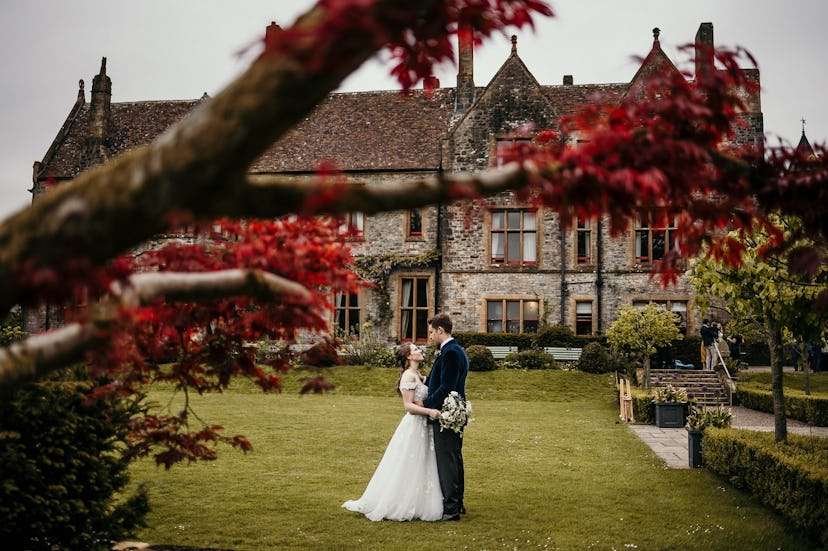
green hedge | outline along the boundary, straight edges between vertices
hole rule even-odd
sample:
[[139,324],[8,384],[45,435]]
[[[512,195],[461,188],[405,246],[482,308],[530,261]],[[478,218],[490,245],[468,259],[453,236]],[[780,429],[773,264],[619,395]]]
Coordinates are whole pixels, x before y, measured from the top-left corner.
[[787,517],[797,526],[821,540],[823,545],[828,546],[828,439],[789,434],[787,444],[775,444],[773,433],[728,429],[711,429],[705,430],[702,442],[702,451],[706,465],[710,470],[727,479],[737,487],[749,490],[757,499]]
[[555,331],[541,334],[523,333],[493,333],[461,332],[453,332],[453,337],[465,348],[472,345],[499,346],[516,346],[520,350],[527,350],[537,347],[554,346],[584,348],[589,342],[598,342],[606,347],[606,339],[602,336],[568,336],[564,331]]
[[[787,417],[808,423],[813,423],[818,426],[828,426],[828,397],[822,394],[807,396],[801,391],[794,391],[787,389],[785,393],[785,412]],[[749,383],[742,383],[737,386],[736,397],[737,403],[748,408],[773,414],[773,400],[771,391],[751,386]]]

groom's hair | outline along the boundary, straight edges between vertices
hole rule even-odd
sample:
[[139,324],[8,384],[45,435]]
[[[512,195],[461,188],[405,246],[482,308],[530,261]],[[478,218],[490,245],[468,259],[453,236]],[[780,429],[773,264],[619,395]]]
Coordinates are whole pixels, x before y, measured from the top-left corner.
[[447,334],[451,334],[453,326],[451,319],[446,313],[440,313],[427,320],[427,323],[431,326],[436,329],[442,327]]

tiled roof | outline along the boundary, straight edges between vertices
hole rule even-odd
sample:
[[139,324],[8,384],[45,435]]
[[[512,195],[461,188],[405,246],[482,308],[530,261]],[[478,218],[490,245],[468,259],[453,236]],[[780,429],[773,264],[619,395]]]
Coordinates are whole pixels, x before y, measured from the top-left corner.
[[[251,168],[251,172],[313,172],[321,162],[332,161],[340,170],[397,170],[438,169],[440,162],[440,146],[454,109],[454,89],[437,89],[430,98],[422,89],[405,96],[396,91],[333,94],[310,115],[269,149]],[[196,106],[200,100],[115,103],[111,105],[110,141],[106,153],[111,157],[130,149],[151,142],[167,128],[180,120]],[[67,128],[66,135],[55,144],[54,156],[44,159],[39,178],[72,178],[84,169],[83,162],[90,107],[88,103],[82,106]]]
[[590,104],[599,105],[617,103],[626,92],[629,83],[620,83],[616,84],[593,84],[542,86],[545,92],[561,117],[574,114],[580,107]]
[[440,164],[440,147],[454,109],[454,88],[436,89],[431,98],[421,89],[404,96],[398,91],[381,91],[332,94],[307,117],[266,152],[251,168],[251,172],[280,172],[313,171],[321,162],[332,161],[340,170],[396,170],[437,169]]

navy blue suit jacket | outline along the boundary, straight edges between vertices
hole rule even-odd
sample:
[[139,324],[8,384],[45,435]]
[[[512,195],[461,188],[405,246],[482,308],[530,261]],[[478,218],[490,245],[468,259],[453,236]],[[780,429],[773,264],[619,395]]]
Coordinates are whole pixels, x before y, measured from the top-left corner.
[[426,381],[429,391],[428,395],[423,401],[424,407],[441,410],[445,399],[451,391],[456,391],[465,399],[465,383],[469,368],[469,360],[462,346],[455,339],[444,344],[436,360]]

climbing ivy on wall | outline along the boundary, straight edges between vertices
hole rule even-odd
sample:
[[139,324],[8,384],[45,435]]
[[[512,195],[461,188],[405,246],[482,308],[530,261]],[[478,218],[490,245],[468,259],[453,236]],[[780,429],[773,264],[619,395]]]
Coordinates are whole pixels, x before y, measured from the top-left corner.
[[441,256],[440,249],[431,249],[419,255],[409,255],[388,253],[379,255],[368,255],[355,259],[353,266],[354,271],[364,280],[376,285],[379,298],[378,310],[379,322],[386,323],[390,321],[392,312],[390,302],[390,294],[388,286],[391,273],[396,269],[403,268],[423,268],[436,266]]

